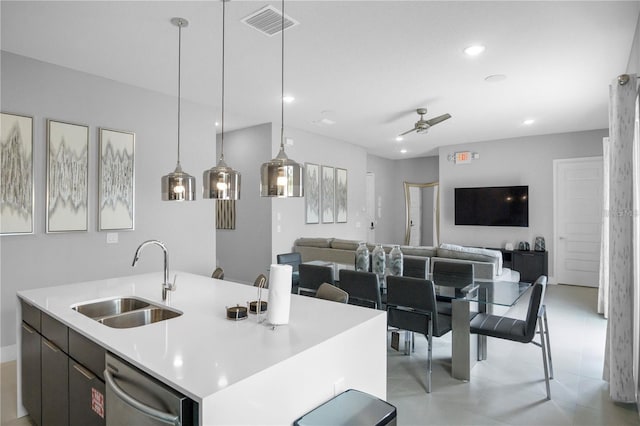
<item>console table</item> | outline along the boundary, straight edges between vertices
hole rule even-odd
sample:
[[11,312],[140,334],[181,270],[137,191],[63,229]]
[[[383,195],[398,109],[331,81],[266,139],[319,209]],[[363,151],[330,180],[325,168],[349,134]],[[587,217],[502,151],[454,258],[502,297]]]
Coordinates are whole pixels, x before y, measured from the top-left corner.
[[503,259],[503,266],[519,272],[521,282],[534,282],[540,275],[544,275],[548,276],[548,251],[532,251],[508,250],[497,248],[494,250],[498,250],[502,253]]

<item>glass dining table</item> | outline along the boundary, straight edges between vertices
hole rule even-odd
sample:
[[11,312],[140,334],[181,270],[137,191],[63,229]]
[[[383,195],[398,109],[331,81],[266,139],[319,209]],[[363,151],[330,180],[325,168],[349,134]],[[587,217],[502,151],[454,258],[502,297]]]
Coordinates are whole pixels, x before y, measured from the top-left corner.
[[[471,337],[470,330],[470,324],[471,306],[474,305],[474,311],[491,313],[495,306],[512,307],[531,286],[532,283],[475,279],[472,283],[460,288],[452,302],[452,377],[469,382],[471,374],[471,370],[477,361],[486,359],[487,353],[486,336],[480,336],[476,339]],[[434,284],[438,287],[438,280],[434,280]]]

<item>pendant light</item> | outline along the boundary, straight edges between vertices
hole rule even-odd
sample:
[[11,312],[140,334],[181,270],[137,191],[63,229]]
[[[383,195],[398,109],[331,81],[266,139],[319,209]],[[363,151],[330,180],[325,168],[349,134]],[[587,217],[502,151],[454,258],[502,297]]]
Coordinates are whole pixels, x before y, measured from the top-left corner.
[[240,183],[241,177],[239,173],[227,165],[224,160],[224,134],[225,80],[225,3],[229,0],[222,0],[223,7],[222,14],[222,89],[221,128],[221,154],[218,163],[215,167],[204,171],[203,176],[203,198],[208,199],[213,199],[236,200],[240,199]]
[[188,26],[188,21],[183,18],[172,18],[171,23],[177,26],[179,30],[178,63],[178,105],[177,148],[177,163],[174,172],[168,174],[162,177],[161,182],[162,200],[167,201],[191,201],[195,200],[195,178],[187,173],[183,172],[180,162],[180,117],[181,95],[181,34],[182,28]]
[[303,182],[303,178],[304,168],[299,164],[293,160],[288,158],[285,152],[284,145],[284,45],[285,20],[284,0],[282,0],[281,41],[281,136],[280,151],[276,157],[268,162],[262,164],[261,169],[261,187],[260,192],[262,197],[304,197]]

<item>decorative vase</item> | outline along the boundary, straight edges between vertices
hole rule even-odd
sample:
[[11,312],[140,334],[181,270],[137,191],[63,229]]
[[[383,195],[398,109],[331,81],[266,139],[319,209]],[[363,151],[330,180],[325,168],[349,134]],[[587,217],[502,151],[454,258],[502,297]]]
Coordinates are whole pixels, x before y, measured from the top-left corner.
[[381,283],[384,278],[385,272],[385,252],[381,244],[377,244],[372,253],[372,272],[377,274]]
[[360,242],[358,247],[356,251],[356,263],[355,267],[356,271],[360,271],[369,272],[369,251],[367,246],[365,242]]
[[403,254],[401,250],[399,245],[394,245],[389,255],[390,259],[390,263],[389,267],[391,275],[398,276],[403,276]]

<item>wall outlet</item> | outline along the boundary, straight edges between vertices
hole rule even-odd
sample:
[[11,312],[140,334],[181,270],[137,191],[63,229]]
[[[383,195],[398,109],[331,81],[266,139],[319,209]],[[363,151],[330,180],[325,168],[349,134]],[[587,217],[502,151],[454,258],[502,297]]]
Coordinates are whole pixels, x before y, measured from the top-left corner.
[[119,234],[117,233],[107,233],[106,236],[106,240],[107,244],[117,244],[119,239]]

